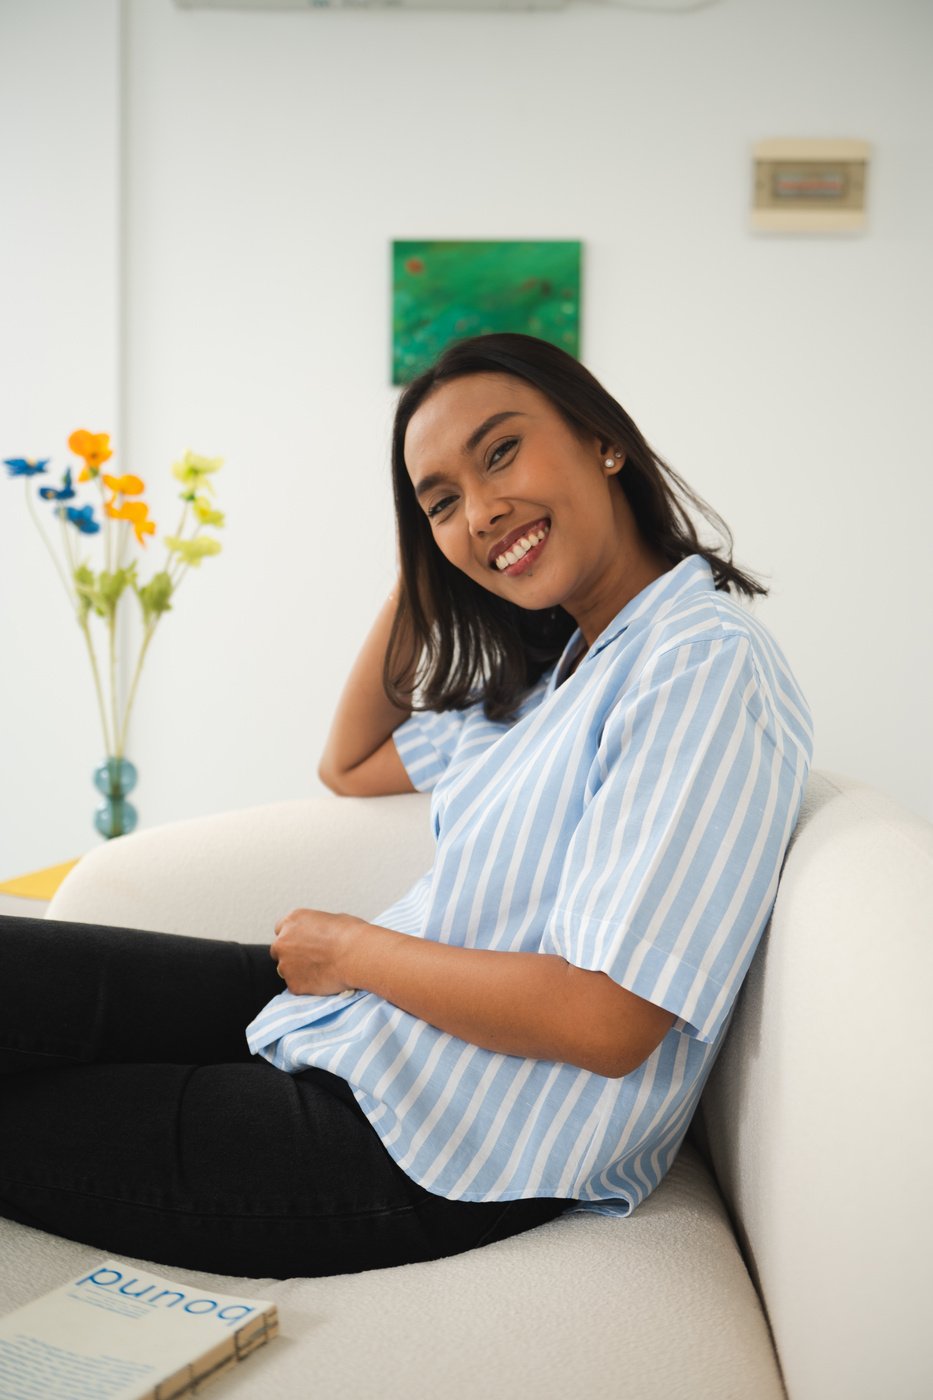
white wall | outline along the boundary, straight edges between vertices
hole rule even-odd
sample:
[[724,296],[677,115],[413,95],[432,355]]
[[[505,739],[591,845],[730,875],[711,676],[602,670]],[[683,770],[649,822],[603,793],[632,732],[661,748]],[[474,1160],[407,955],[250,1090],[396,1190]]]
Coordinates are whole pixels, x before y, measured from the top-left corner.
[[[557,13],[279,12],[180,11],[167,0],[126,0],[124,76],[125,345],[106,345],[125,368],[121,463],[147,478],[159,524],[175,515],[168,466],[186,447],[228,459],[218,484],[229,518],[224,554],[191,577],[152,651],[130,747],[142,773],[138,800],[145,824],[315,791],[314,767],[340,683],[393,572],[387,444],[395,392],[389,386],[389,241],[394,237],[579,237],[585,243],[584,359],[620,398],[654,444],[733,526],[738,560],[770,577],[773,593],[758,610],[786,648],[816,714],[818,764],[870,781],[933,817],[933,667],[928,622],[933,606],[926,524],[933,506],[925,401],[930,358],[933,104],[928,75],[933,11],[909,0],[734,0],[676,16],[579,3]],[[4,685],[0,873],[65,858],[86,846],[97,744],[78,655],[64,657],[55,594],[10,523],[2,496],[0,527]],[[12,267],[49,275],[63,298],[113,286],[114,247],[70,246],[75,206],[60,197],[62,182],[103,181],[105,201],[119,193],[114,110],[90,113],[53,148],[33,104],[16,109],[39,168],[15,163],[6,193],[54,222],[58,241],[3,223],[4,271],[20,318],[31,303]],[[846,239],[753,237],[747,230],[751,143],[771,135],[853,136],[874,143],[868,234]],[[76,420],[103,427],[116,406],[87,376],[87,352],[65,306],[54,298],[41,324],[59,359],[50,377],[6,345],[4,381],[35,406],[30,417],[3,412],[2,455],[52,451]],[[17,67],[37,54],[52,72],[70,71],[96,35],[116,65],[118,10],[99,0],[0,0]],[[30,592],[30,629],[57,653],[45,675],[28,650],[21,598]],[[68,691],[68,745],[47,739],[64,714],[49,673]]]
[[[118,0],[0,0],[0,359],[0,456],[53,457],[53,468],[65,467],[69,433],[79,426],[119,428],[120,209]],[[90,775],[103,747],[81,636],[69,613],[62,587],[24,512],[23,485],[0,468],[0,675],[0,878],[76,856],[98,839],[88,823],[95,804]]]

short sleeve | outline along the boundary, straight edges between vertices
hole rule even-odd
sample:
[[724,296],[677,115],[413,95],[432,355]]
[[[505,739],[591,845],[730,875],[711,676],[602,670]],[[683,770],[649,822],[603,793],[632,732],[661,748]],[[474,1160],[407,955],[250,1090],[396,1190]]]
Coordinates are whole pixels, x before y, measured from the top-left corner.
[[466,711],[416,711],[395,730],[392,736],[402,762],[414,787],[421,792],[431,791],[450,763],[461,737]]
[[585,969],[602,971],[634,993],[674,1013],[684,1031],[706,1042],[714,1039],[724,1024],[771,912],[783,858],[799,809],[809,761],[783,732],[768,705],[748,639],[739,633],[672,647],[652,660],[631,692],[621,696],[606,719],[589,779],[585,812],[571,840],[541,948]]

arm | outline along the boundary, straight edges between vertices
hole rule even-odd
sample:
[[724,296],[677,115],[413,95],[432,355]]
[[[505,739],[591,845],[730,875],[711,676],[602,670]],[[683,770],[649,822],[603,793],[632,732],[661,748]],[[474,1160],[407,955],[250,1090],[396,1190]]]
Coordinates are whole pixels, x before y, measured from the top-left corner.
[[383,668],[388,642],[397,604],[394,589],[380,611],[352,669],[340,698],[318,769],[318,775],[328,788],[339,795],[362,796],[388,795],[415,791],[391,738],[394,731],[410,714],[410,709],[399,708],[390,702],[383,687]]
[[365,989],[454,1036],[499,1053],[565,1062],[614,1079],[631,1072],[657,1047],[672,1025],[675,1015],[627,991],[603,973],[580,969],[557,955],[480,950],[440,944],[369,924],[351,916],[298,909],[279,922],[271,951],[292,992],[327,994],[353,987]]

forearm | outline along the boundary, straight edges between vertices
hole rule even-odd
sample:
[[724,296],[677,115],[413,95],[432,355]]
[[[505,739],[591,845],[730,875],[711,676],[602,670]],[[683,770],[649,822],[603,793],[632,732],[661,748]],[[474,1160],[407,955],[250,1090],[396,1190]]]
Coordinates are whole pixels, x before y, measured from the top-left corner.
[[629,1074],[651,1054],[672,1027],[674,1014],[629,992],[603,972],[580,969],[557,955],[464,948],[404,934],[347,915],[297,908],[278,921],[270,951],[289,990],[297,995],[332,995],[350,988],[361,988],[460,1039],[501,1054],[572,1064],[610,1078]]
[[340,775],[345,774],[367,759],[384,743],[411,712],[392,703],[386,695],[383,683],[383,672],[388,643],[396,608],[394,591],[383,605],[352,668],[339,700],[319,766],[319,775],[330,786],[336,786]]
[[610,1077],[628,1073],[651,1051],[638,1036],[637,1018],[633,1018],[631,1038],[620,1038],[620,1011],[625,1014],[620,998],[646,1006],[603,974],[578,969],[557,955],[465,949],[414,937],[355,920],[345,947],[341,970],[347,984],[368,990],[415,1016],[463,1040],[503,1054],[570,1063]]

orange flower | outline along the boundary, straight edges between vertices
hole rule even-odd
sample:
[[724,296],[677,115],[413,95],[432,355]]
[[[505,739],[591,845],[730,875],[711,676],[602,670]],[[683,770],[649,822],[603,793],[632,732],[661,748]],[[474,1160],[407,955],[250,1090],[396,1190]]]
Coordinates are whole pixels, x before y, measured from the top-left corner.
[[125,502],[117,508],[111,501],[104,505],[105,514],[112,519],[125,520],[132,524],[137,540],[140,544],[145,545],[144,535],[154,534],[156,529],[155,523],[148,519],[148,506],[142,502]]
[[78,456],[84,459],[85,465],[77,479],[82,482],[90,480],[98,475],[102,464],[112,456],[109,434],[94,434],[84,429],[73,432],[68,441],[69,448]]
[[116,493],[126,495],[140,495],[145,489],[145,483],[137,476],[128,474],[119,477],[103,474],[103,480],[106,486]]

